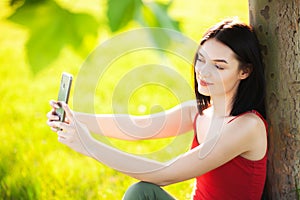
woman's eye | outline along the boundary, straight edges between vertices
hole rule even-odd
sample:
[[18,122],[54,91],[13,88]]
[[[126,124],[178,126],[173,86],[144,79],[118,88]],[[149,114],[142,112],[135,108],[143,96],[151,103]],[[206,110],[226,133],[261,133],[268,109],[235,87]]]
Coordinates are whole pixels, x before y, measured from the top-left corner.
[[197,61],[200,62],[204,63],[205,62],[204,59],[200,58],[197,58]]
[[223,70],[224,68],[218,65],[215,65],[216,68],[220,70]]

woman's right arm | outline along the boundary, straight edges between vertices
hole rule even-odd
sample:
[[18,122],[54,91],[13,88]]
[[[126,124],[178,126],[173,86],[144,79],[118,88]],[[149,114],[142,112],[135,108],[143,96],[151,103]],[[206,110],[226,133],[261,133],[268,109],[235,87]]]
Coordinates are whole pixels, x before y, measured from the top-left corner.
[[190,131],[193,127],[193,121],[194,117],[197,112],[196,103],[195,101],[187,101],[172,108],[163,112],[142,116],[136,116],[124,114],[91,114],[85,113],[75,112],[75,116],[77,120],[85,124],[91,132],[104,135],[104,136],[126,140],[130,140],[151,139],[171,137]]

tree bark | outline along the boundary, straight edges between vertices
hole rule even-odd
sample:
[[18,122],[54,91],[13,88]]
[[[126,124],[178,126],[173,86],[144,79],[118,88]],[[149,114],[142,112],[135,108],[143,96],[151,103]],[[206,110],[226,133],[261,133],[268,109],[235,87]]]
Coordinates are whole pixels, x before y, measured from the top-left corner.
[[267,117],[269,124],[269,137],[268,168],[266,188],[267,194],[267,199],[278,200],[300,200],[300,102],[300,6],[300,0],[249,0],[250,23],[254,28],[260,41],[266,72],[267,91],[266,98]]

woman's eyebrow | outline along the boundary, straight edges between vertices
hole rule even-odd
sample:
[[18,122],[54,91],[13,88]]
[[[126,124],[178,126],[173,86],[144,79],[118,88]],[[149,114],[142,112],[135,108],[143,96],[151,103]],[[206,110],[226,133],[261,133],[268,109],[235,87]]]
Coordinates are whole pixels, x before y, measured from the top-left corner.
[[[212,59],[213,62],[220,62],[228,64],[228,62],[224,59]],[[198,52],[198,57],[203,57],[204,58],[203,54],[200,52]]]
[[222,59],[213,59],[212,61],[216,62],[220,62],[228,64],[228,62],[226,60]]

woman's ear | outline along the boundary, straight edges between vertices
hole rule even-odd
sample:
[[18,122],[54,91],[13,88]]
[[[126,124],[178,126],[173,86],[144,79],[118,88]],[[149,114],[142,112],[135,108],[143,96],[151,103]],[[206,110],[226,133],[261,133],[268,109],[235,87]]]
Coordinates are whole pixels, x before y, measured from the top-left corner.
[[242,80],[248,78],[252,71],[252,69],[251,64],[246,65],[248,66],[242,67],[244,68],[240,71],[239,78]]

